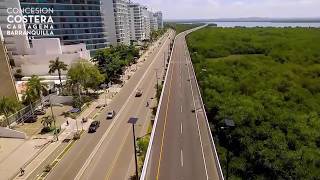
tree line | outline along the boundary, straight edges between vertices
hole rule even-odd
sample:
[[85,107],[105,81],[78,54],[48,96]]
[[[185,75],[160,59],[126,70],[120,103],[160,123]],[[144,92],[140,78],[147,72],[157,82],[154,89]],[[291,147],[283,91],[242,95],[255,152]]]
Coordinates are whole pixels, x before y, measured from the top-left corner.
[[[189,35],[187,40],[204,100],[209,120],[212,125],[212,132],[217,142],[218,152],[225,176],[229,172],[229,179],[319,179],[320,175],[320,67],[320,30],[311,28],[205,28]],[[232,119],[235,123],[235,128],[225,129],[225,119]]]

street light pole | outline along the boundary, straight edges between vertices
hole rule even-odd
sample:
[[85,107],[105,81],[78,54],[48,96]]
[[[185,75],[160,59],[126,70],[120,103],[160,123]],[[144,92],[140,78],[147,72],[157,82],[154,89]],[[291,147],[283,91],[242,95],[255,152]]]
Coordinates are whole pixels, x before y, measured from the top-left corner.
[[159,69],[155,69],[156,77],[156,81],[157,91],[157,95],[159,91],[158,77],[158,75],[157,70]]
[[137,155],[136,144],[135,129],[135,125],[133,124],[132,124],[133,133],[134,145],[135,159],[136,173],[136,179],[140,178],[139,177],[138,170]]
[[164,51],[164,70],[165,72],[166,64],[166,53]]
[[134,147],[134,151],[135,155],[134,153],[135,158],[136,174],[136,180],[140,179],[139,178],[138,168],[137,155],[136,144],[135,129],[134,125],[135,125],[138,120],[138,118],[130,118],[128,122],[129,123],[133,124],[132,125],[133,133]]
[[51,96],[49,94],[49,100],[50,106],[52,117],[52,118],[54,122],[55,133],[57,141],[59,140],[58,135],[56,124],[56,118],[55,120],[53,109],[51,100]]

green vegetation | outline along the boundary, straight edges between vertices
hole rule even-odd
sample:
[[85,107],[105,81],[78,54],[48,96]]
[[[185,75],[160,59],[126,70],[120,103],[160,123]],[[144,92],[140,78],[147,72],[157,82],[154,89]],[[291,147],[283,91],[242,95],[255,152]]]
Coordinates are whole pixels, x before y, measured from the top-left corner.
[[166,29],[162,28],[164,29],[160,29],[158,30],[152,31],[150,37],[151,35],[151,42],[153,42],[160,38],[166,31]]
[[71,66],[68,72],[68,77],[70,80],[72,84],[77,85],[82,87],[86,90],[90,89],[97,90],[102,82],[104,82],[105,78],[101,73],[100,75],[99,69],[93,64],[85,60],[81,60]]
[[121,45],[120,46],[112,47],[97,51],[95,55],[92,60],[92,61],[96,63],[101,73],[105,75],[105,78],[106,82],[115,82],[119,81],[120,76],[123,72],[123,68],[131,64],[136,63],[137,58],[139,58],[139,50],[133,46],[129,46]]
[[2,122],[1,118],[0,121],[0,126],[9,126],[10,124],[10,123],[8,119],[9,116],[17,111],[21,106],[21,104],[16,100],[12,98],[6,97],[1,97],[0,100],[0,115],[4,115],[6,122],[7,123]]
[[178,34],[182,32],[187,30],[192,29],[199,26],[203,25],[205,25],[200,23],[190,24],[174,23],[166,23],[165,26],[167,28],[171,28],[175,30],[176,32],[176,34]]
[[49,73],[51,74],[56,72],[57,70],[58,74],[60,83],[61,88],[62,87],[61,72],[62,71],[67,71],[68,69],[67,70],[67,66],[64,62],[60,61],[59,60],[58,56],[55,60],[50,61],[49,68]]
[[[192,58],[206,106],[209,122],[214,125],[211,132],[217,137],[218,145],[218,153],[224,172],[226,176],[227,148],[229,152],[229,179],[319,179],[320,175],[320,61],[320,29],[294,28],[224,28],[206,28],[190,34],[187,39]],[[236,126],[232,129],[222,129],[225,118],[234,120]]]
[[39,76],[34,75],[28,80],[27,84],[27,88],[25,93],[23,96],[23,102],[25,105],[29,105],[29,104],[33,103],[42,98],[43,94],[45,94],[47,93],[47,89],[48,85],[44,83],[42,83],[40,82],[44,79],[37,77]]

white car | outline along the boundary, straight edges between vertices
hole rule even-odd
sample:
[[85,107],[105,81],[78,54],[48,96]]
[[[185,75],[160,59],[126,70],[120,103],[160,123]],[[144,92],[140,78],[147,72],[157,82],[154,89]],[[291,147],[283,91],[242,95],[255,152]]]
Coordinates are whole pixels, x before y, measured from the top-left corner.
[[107,115],[106,118],[109,119],[113,119],[113,118],[115,115],[115,111],[109,111],[108,113],[107,111]]

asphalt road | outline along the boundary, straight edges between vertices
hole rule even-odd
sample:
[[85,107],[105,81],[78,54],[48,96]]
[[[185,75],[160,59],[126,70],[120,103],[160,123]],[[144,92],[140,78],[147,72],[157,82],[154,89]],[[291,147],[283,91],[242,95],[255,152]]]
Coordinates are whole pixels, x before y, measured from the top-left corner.
[[[149,56],[144,63],[124,86],[119,93],[108,106],[96,119],[101,121],[101,125],[97,132],[92,134],[85,134],[71,149],[54,169],[48,175],[47,179],[51,180],[62,179],[60,180],[83,179],[92,179],[96,180],[109,179],[125,179],[131,175],[132,169],[131,163],[133,156],[132,127],[127,122],[131,116],[139,118],[136,128],[136,132],[138,136],[143,136],[150,121],[150,108],[146,106],[147,101],[151,102],[150,98],[154,97],[155,93],[156,75],[155,70],[160,74],[163,70],[164,51],[168,55],[169,38],[166,36],[159,48],[154,50]],[[109,110],[115,110],[117,113],[113,120],[106,120],[106,112]],[[143,90],[143,96],[138,98],[134,96],[137,89]],[[173,39],[173,31],[170,32],[171,39]]]
[[158,116],[158,120],[146,175],[145,179],[152,180],[196,180],[219,179],[216,162],[210,140],[210,136],[205,117],[205,113],[202,108],[201,97],[198,91],[191,61],[185,40],[185,36],[189,31],[178,35],[176,39],[165,86]]

